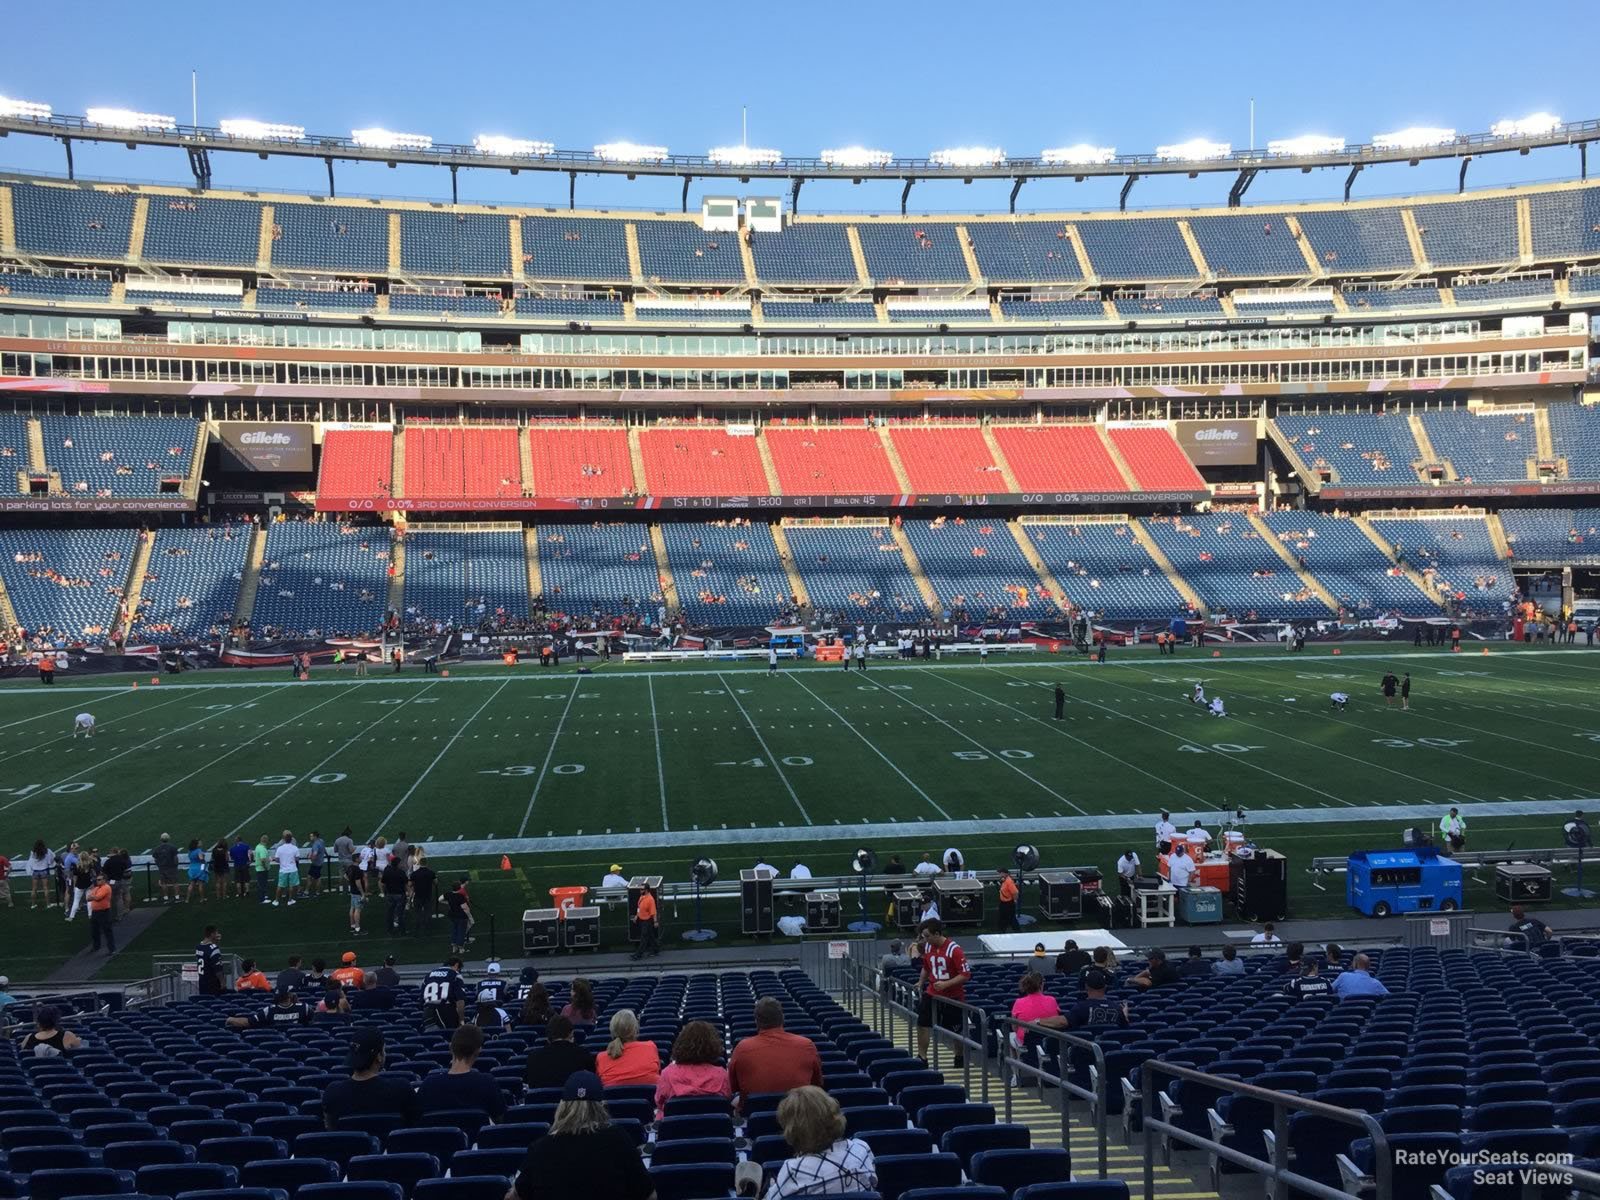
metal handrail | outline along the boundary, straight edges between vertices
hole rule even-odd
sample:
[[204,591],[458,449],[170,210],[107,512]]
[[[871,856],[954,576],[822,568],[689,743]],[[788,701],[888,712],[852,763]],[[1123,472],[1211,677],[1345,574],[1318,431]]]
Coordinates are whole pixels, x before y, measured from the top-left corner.
[[[1001,1035],[1001,1044],[1006,1052],[1001,1059],[1005,1092],[1005,1113],[1008,1124],[1012,1114],[1012,1089],[1011,1072],[1029,1075],[1041,1085],[1054,1084],[1064,1093],[1089,1104],[1094,1115],[1093,1125],[1097,1143],[1097,1162],[1099,1179],[1108,1178],[1108,1081],[1104,1049],[1097,1041],[1057,1029],[1003,1015],[993,1018],[993,1026]],[[1057,1058],[1059,1075],[1053,1075],[1040,1066],[1028,1064],[1007,1037],[1007,1032],[1017,1030],[1055,1040],[1060,1046]],[[1067,1066],[1071,1049],[1088,1050],[1094,1058],[1094,1087],[1089,1089],[1071,1082]],[[1064,1146],[1070,1142],[1070,1110],[1064,1101],[1059,1105],[1061,1120],[1061,1141]]]
[[[1288,1119],[1291,1111],[1306,1112],[1356,1127],[1373,1139],[1376,1179],[1375,1200],[1395,1200],[1388,1137],[1373,1115],[1319,1102],[1290,1093],[1280,1092],[1153,1058],[1140,1065],[1142,1116],[1144,1136],[1144,1192],[1146,1200],[1155,1200],[1155,1174],[1156,1134],[1161,1134],[1265,1177],[1269,1200],[1286,1200],[1290,1186],[1325,1200],[1347,1200],[1346,1192],[1291,1170],[1288,1164]],[[1220,1140],[1193,1133],[1156,1116],[1157,1074],[1268,1102],[1273,1107],[1274,1131],[1270,1162],[1224,1145]]]

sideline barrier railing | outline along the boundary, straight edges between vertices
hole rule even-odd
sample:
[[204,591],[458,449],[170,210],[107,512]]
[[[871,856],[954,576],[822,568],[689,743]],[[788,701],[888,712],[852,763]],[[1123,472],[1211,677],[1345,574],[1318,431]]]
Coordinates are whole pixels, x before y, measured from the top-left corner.
[[[1045,1086],[1052,1085],[1060,1089],[1062,1095],[1083,1101],[1090,1106],[1093,1130],[1096,1138],[1098,1177],[1104,1180],[1108,1175],[1108,1115],[1107,1092],[1109,1085],[1103,1048],[1096,1041],[1056,1029],[1006,1016],[996,1016],[992,1024],[1000,1036],[1002,1076],[1006,1122],[1012,1121],[1013,1075],[1025,1075],[1037,1082],[1042,1100]],[[1025,1060],[1008,1035],[1017,1031],[1055,1042],[1058,1074],[1052,1074],[1043,1067],[1045,1057],[1041,1050],[1037,1066]],[[1086,1051],[1092,1056],[1093,1087],[1085,1088],[1070,1079],[1071,1050]],[[1064,1099],[1059,1104],[1062,1146],[1070,1145],[1070,1108]]]
[[[1318,1102],[1290,1093],[1278,1092],[1153,1058],[1140,1065],[1140,1078],[1144,1148],[1144,1200],[1156,1200],[1155,1168],[1159,1134],[1247,1170],[1265,1179],[1267,1200],[1287,1200],[1290,1189],[1324,1200],[1348,1200],[1347,1192],[1291,1170],[1288,1162],[1290,1113],[1305,1112],[1355,1127],[1374,1141],[1375,1187],[1372,1200],[1412,1200],[1394,1195],[1389,1140],[1378,1121],[1372,1115]],[[1269,1161],[1223,1145],[1219,1137],[1208,1137],[1182,1128],[1167,1118],[1180,1110],[1175,1105],[1158,1110],[1157,1097],[1166,1093],[1156,1085],[1158,1076],[1208,1087],[1234,1096],[1249,1097],[1271,1105],[1274,1116]]]

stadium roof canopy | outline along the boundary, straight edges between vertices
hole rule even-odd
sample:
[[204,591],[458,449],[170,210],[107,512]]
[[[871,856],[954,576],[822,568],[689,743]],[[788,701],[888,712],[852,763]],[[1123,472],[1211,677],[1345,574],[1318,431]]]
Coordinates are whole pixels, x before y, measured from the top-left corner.
[[566,173],[574,207],[577,175],[682,177],[685,208],[693,179],[787,180],[795,207],[806,180],[902,180],[902,213],[914,183],[926,180],[1010,179],[1012,212],[1023,183],[1037,178],[1123,177],[1120,206],[1125,209],[1131,187],[1141,176],[1234,173],[1228,204],[1236,207],[1259,172],[1346,168],[1345,200],[1360,172],[1370,166],[1448,159],[1460,161],[1459,188],[1464,190],[1467,167],[1476,156],[1567,146],[1579,148],[1581,177],[1587,178],[1587,144],[1600,140],[1600,118],[1561,123],[1551,119],[1534,129],[1512,121],[1496,131],[1462,135],[1450,130],[1413,131],[1418,137],[1391,135],[1380,140],[1309,151],[1196,146],[1190,158],[1183,146],[1159,148],[1155,152],[1126,154],[1080,146],[1081,154],[1043,152],[1037,157],[1011,157],[998,150],[943,153],[909,159],[866,150],[845,163],[825,157],[788,157],[769,150],[732,154],[725,149],[702,155],[673,154],[662,147],[598,147],[590,151],[558,150],[548,143],[484,137],[469,145],[435,144],[428,137],[369,130],[346,136],[311,134],[297,128],[249,122],[223,122],[236,130],[188,125],[149,114],[126,114],[123,121],[51,113],[44,105],[0,104],[0,137],[13,133],[51,137],[64,144],[69,178],[74,175],[72,145],[80,141],[177,148],[186,152],[197,186],[210,187],[213,151],[318,158],[327,164],[330,196],[335,194],[334,163],[341,160],[443,167],[451,171],[452,197],[457,198],[457,174],[461,168]]

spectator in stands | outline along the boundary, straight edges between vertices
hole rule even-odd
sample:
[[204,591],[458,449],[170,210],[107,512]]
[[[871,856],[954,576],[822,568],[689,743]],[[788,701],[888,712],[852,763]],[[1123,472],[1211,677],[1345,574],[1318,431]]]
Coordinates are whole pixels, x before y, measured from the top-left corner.
[[439,967],[432,970],[425,976],[420,990],[425,1024],[451,1029],[459,1027],[463,1023],[465,1012],[465,989],[461,977],[462,959],[453,954]]
[[530,1052],[525,1065],[523,1081],[530,1088],[562,1087],[575,1072],[593,1072],[595,1064],[595,1055],[579,1046],[573,1040],[574,1029],[571,1021],[564,1016],[557,1015],[550,1018],[546,1026],[546,1043]]
[[784,1010],[777,999],[768,996],[758,999],[753,1010],[757,1033],[740,1041],[735,1048],[728,1065],[730,1087],[737,1103],[750,1094],[785,1092],[804,1085],[822,1086],[822,1069],[818,1052],[812,1040],[784,1031]]
[[1340,972],[1333,980],[1332,988],[1335,995],[1341,1000],[1351,996],[1369,995],[1382,996],[1389,994],[1389,989],[1372,974],[1370,957],[1363,953],[1357,953],[1348,969]]
[[1187,978],[1211,975],[1211,964],[1204,958],[1202,948],[1196,945],[1189,947],[1185,961],[1180,970],[1182,977]]
[[[1129,1009],[1126,1001],[1117,1002],[1108,999],[1105,994],[1112,981],[1112,977],[1098,968],[1091,968],[1084,976],[1085,997],[1069,1010],[1066,1027],[1073,1030],[1118,1027],[1126,1027],[1129,1022]],[[1153,951],[1152,960],[1160,951]]]
[[[1013,1002],[1010,1012],[1012,1019],[1058,1029],[1066,1027],[1066,1019],[1061,1016],[1058,1002],[1053,995],[1043,990],[1043,978],[1036,970],[1027,970],[1018,980],[1019,995]],[[1020,1054],[1027,1047],[1028,1031],[1013,1028],[1010,1040],[1013,1049]]]
[[364,985],[365,971],[357,965],[357,955],[352,951],[347,951],[341,957],[341,966],[332,972],[331,979],[340,986],[359,989]]
[[890,943],[887,953],[880,957],[879,967],[880,973],[886,975],[897,969],[910,966],[910,957],[905,953],[903,943],[897,939]]
[[251,991],[269,991],[271,986],[264,972],[259,969],[255,960],[251,959],[246,959],[241,962],[240,972],[235,984],[235,990],[240,992]]
[[1262,927],[1261,931],[1254,935],[1251,940],[1251,945],[1280,945],[1282,940],[1276,933],[1274,924],[1270,922],[1265,922]]
[[10,985],[9,977],[5,976],[0,976],[0,1013],[3,1013],[6,1007],[17,1002],[15,997],[8,993],[6,990]]
[[653,1200],[655,1187],[629,1134],[613,1126],[603,1100],[604,1085],[596,1073],[582,1071],[572,1074],[564,1084],[563,1097],[547,1135],[533,1141],[504,1200]]
[[20,1053],[24,1056],[30,1055],[37,1058],[53,1058],[65,1056],[84,1045],[82,1040],[72,1032],[60,1028],[60,1012],[56,1007],[47,1004],[39,1007],[35,1014],[35,1029],[23,1040]]
[[[385,958],[383,965],[379,967],[375,973],[375,982],[378,987],[393,988],[399,986],[400,978],[396,969],[396,956],[390,955]],[[298,963],[298,957],[293,962]]]
[[1284,973],[1291,975],[1298,975],[1301,971],[1304,948],[1302,943],[1294,942],[1287,945],[1286,956],[1283,966]]
[[714,1096],[731,1097],[728,1071],[721,1065],[724,1054],[723,1042],[712,1025],[704,1021],[691,1021],[684,1026],[673,1043],[671,1061],[661,1072],[656,1088],[655,1099],[657,1120],[664,1116],[667,1101],[677,1096]]
[[1075,940],[1067,938],[1062,952],[1057,956],[1055,963],[1055,972],[1060,975],[1079,973],[1092,962],[1091,955],[1080,948]]
[[1343,951],[1337,942],[1328,942],[1325,947],[1322,969],[1331,976],[1343,969]]
[[551,1005],[547,988],[536,980],[526,985],[523,997],[523,1004],[517,1019],[517,1024],[525,1028],[545,1027],[555,1014]]
[[1303,965],[1302,972],[1297,976],[1291,978],[1284,988],[1285,993],[1299,1000],[1331,998],[1334,991],[1332,982],[1326,977],[1320,974],[1318,961],[1314,958],[1307,958]]
[[634,1010],[624,1008],[613,1014],[609,1023],[611,1039],[602,1055],[597,1056],[596,1072],[608,1087],[632,1084],[656,1084],[660,1075],[659,1051],[654,1042],[638,1040],[640,1024]]
[[1133,977],[1129,982],[1134,986],[1145,990],[1178,984],[1182,977],[1176,967],[1171,964],[1162,950],[1154,948],[1149,955],[1146,969]]
[[330,978],[324,982],[323,994],[316,1007],[316,1013],[321,1014],[348,1015],[351,1011],[351,1005],[342,987],[335,981]]
[[479,1027],[468,1024],[456,1029],[450,1039],[451,1063],[447,1070],[436,1071],[424,1078],[417,1091],[418,1106],[423,1115],[444,1110],[469,1110],[484,1113],[492,1120],[499,1121],[505,1113],[505,1103],[497,1080],[489,1072],[477,1070],[475,1065],[484,1043],[483,1033]]
[[275,1002],[247,1015],[231,1016],[225,1022],[228,1027],[240,1029],[303,1025],[310,1022],[313,1016],[311,1006],[299,1000],[293,988],[279,988],[275,993]]
[[1211,964],[1211,973],[1215,975],[1244,975],[1244,962],[1237,957],[1237,948],[1231,944],[1223,946],[1221,959]]
[[568,1019],[575,1025],[594,1025],[597,1019],[597,1006],[591,985],[588,980],[579,977],[572,980],[569,1002],[563,1007],[560,1015]]
[[[764,1200],[785,1200],[789,1197],[849,1193],[869,1193],[877,1191],[878,1178],[871,1148],[859,1139],[846,1137],[846,1123],[838,1102],[819,1087],[806,1086],[794,1090],[781,1101],[777,1113],[779,1126],[794,1156],[781,1163]],[[754,1195],[752,1188],[759,1188],[762,1172],[759,1164],[744,1164],[735,1176],[740,1195]]]
[[1548,939],[1554,937],[1554,930],[1540,921],[1527,915],[1523,904],[1512,905],[1510,912],[1512,920],[1509,931],[1522,937],[1512,937],[1505,940],[1508,948],[1537,951]]
[[417,1097],[405,1076],[383,1076],[385,1049],[383,1031],[374,1027],[362,1027],[353,1031],[346,1064],[351,1073],[348,1079],[335,1080],[323,1091],[322,1106],[325,1128],[335,1130],[341,1117],[376,1114],[395,1114],[401,1116],[405,1125],[416,1125],[420,1111]]

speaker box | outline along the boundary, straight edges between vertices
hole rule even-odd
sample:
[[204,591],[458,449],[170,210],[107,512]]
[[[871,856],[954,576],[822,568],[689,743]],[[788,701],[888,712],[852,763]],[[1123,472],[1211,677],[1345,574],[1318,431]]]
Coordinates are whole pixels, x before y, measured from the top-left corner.
[[917,928],[923,905],[922,893],[913,887],[891,893],[894,904],[896,928],[906,931],[913,931]]
[[552,952],[560,949],[560,915],[556,908],[525,910],[522,917],[522,944],[525,953]]
[[566,910],[566,918],[562,921],[564,945],[568,950],[598,948],[600,944],[600,909],[596,907],[576,907]]
[[1077,920],[1083,916],[1083,891],[1081,881],[1077,873],[1066,870],[1050,870],[1038,872],[1041,915],[1052,920]]
[[1280,853],[1269,850],[1257,850],[1250,858],[1233,857],[1232,900],[1235,918],[1255,922],[1283,920],[1287,915],[1287,859]]
[[841,928],[841,898],[839,892],[831,891],[810,892],[806,896],[806,926],[808,932],[831,932]]
[[935,880],[933,887],[941,919],[946,925],[972,925],[981,924],[983,920],[984,904],[983,886],[979,881],[970,879],[940,879]]
[[767,872],[744,868],[740,873],[741,912],[742,932],[747,935],[770,935],[774,930],[773,876]]

